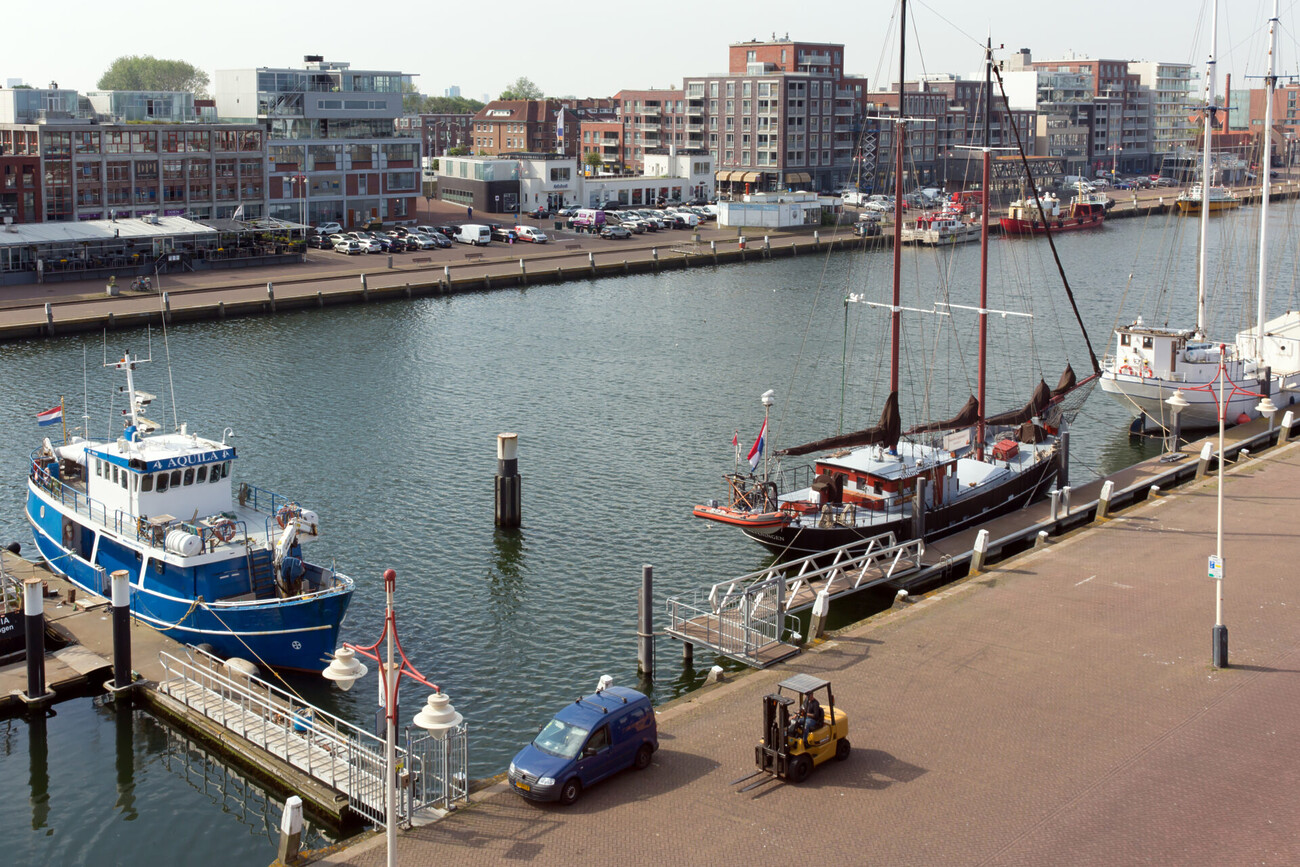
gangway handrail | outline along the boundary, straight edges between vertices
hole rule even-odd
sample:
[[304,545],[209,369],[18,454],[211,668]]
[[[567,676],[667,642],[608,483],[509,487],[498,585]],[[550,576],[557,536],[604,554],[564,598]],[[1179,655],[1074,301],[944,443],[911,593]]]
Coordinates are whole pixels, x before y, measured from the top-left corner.
[[[193,646],[186,651],[205,661],[201,664],[160,650],[159,659],[166,675],[159,685],[165,693],[259,747],[306,772],[309,776],[348,796],[351,809],[382,826],[386,820],[384,805],[384,741],[375,735],[252,674],[226,674],[219,658]],[[201,708],[194,707],[188,690],[182,689],[179,697],[171,687],[177,682],[198,684],[200,688],[219,697],[216,712],[206,700]],[[260,718],[260,725],[238,729],[229,726],[229,705],[236,705],[239,713]],[[289,745],[294,739],[305,748],[296,762]],[[406,765],[406,750],[399,746],[396,751],[399,763]],[[272,735],[281,740],[282,748],[273,750]],[[347,770],[340,774],[340,762]]]

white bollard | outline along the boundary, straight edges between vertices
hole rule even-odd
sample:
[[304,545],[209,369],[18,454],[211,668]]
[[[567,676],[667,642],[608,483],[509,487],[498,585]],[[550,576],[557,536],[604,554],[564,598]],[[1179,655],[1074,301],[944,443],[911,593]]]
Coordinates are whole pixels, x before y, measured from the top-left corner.
[[1035,543],[1035,549],[1041,549],[1047,547],[1049,538],[1048,532],[1044,530],[1038,532]]
[[1204,478],[1207,473],[1210,460],[1213,454],[1212,444],[1208,441],[1204,443],[1199,456],[1198,466],[1195,477],[1198,479]]
[[974,575],[982,572],[985,558],[987,554],[989,542],[989,533],[987,529],[982,529],[978,531],[974,545],[970,567],[970,574]]
[[1290,410],[1284,413],[1282,418],[1278,444],[1279,446],[1287,443],[1290,437],[1292,427],[1295,420],[1294,412]]
[[1108,480],[1103,483],[1099,496],[1097,511],[1097,519],[1102,520],[1109,518],[1110,504],[1114,489],[1114,484],[1112,480]]
[[278,852],[278,861],[283,864],[289,865],[298,862],[301,846],[301,837],[303,826],[303,806],[302,799],[296,795],[292,795],[286,800],[282,814]]
[[826,589],[822,589],[816,596],[812,609],[810,628],[810,639],[819,641],[824,635],[827,616],[829,612],[829,595]]

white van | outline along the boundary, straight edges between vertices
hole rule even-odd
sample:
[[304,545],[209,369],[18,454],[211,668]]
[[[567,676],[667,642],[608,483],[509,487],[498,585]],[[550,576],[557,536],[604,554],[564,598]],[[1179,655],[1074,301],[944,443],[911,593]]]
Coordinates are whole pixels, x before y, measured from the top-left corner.
[[860,207],[866,204],[868,198],[868,194],[858,191],[850,191],[841,191],[841,197],[845,205],[858,206]]
[[460,226],[454,238],[457,242],[479,246],[485,246],[491,244],[491,230],[487,225],[477,224],[465,224]]

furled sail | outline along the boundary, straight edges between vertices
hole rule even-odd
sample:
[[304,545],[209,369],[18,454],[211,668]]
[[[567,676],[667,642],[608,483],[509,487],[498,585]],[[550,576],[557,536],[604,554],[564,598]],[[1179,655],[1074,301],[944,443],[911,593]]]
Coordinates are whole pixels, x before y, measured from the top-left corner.
[[906,435],[960,429],[975,425],[979,417],[979,403],[976,397],[972,395],[957,414],[948,420],[915,426],[907,431]]
[[1077,377],[1071,366],[1067,363],[1066,367],[1061,376],[1057,387],[1051,391],[1052,397],[1059,397],[1073,390],[1077,384]]
[[996,426],[1011,425],[1019,425],[1030,420],[1039,415],[1049,406],[1052,398],[1052,393],[1045,381],[1041,379],[1035,390],[1030,402],[1020,409],[989,417],[985,420],[987,424]]
[[777,451],[778,456],[795,456],[832,449],[857,447],[878,444],[893,448],[898,442],[901,432],[901,424],[898,407],[898,397],[896,392],[891,392],[885,403],[879,422],[876,426],[852,433],[839,435],[810,443]]

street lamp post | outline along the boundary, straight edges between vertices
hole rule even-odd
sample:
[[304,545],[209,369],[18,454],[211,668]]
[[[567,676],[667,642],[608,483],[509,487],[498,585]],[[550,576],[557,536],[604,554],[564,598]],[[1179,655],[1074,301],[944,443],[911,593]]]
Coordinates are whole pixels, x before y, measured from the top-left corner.
[[[463,721],[462,714],[456,713],[438,686],[428,681],[410,664],[401,648],[396,629],[396,617],[393,605],[396,571],[388,568],[383,574],[386,596],[384,629],[378,641],[366,647],[345,643],[334,653],[334,658],[322,674],[345,691],[367,673],[367,667],[355,658],[358,653],[380,663],[380,702],[385,711],[386,725],[385,747],[387,863],[390,867],[396,867],[397,798],[396,785],[396,728],[398,709],[397,701],[400,677],[407,676],[434,690],[426,707],[412,720],[416,725],[443,738]],[[386,642],[386,661],[381,661],[378,653],[379,645]],[[401,666],[395,663],[395,653],[401,655]],[[449,769],[444,768],[444,791]]]
[[1180,389],[1164,402],[1170,407],[1172,419],[1171,441],[1169,451],[1162,459],[1168,461],[1177,460],[1181,455],[1180,450],[1180,413],[1190,405]]
[[1215,625],[1212,631],[1212,665],[1216,668],[1226,668],[1228,663],[1228,631],[1223,622],[1223,588],[1224,566],[1223,559],[1224,449],[1224,437],[1226,406],[1224,391],[1226,377],[1225,364],[1226,346],[1219,345],[1219,393],[1218,410],[1219,432],[1218,437],[1216,554],[1209,560],[1209,575],[1216,581],[1216,606]]

